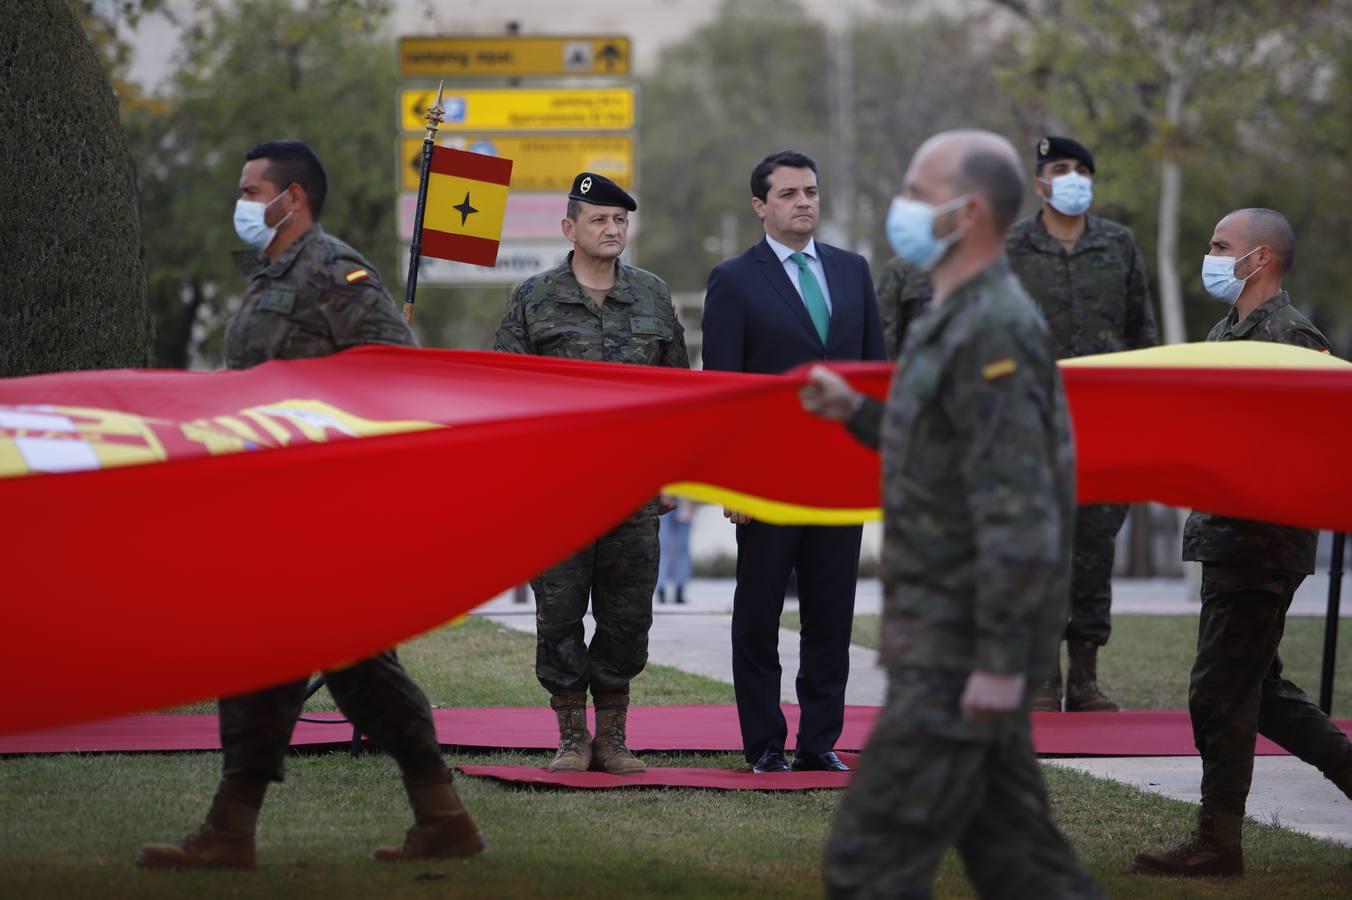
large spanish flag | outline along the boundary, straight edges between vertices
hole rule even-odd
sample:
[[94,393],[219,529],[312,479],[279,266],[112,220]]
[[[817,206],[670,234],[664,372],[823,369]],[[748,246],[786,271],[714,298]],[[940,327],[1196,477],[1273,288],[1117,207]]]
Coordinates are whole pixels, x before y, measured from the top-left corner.
[[[846,522],[877,516],[879,459],[839,427],[802,413],[797,396],[804,372],[775,377],[569,361],[485,353],[368,346],[324,359],[270,363],[243,371],[200,373],[139,371],[81,372],[0,381],[0,733],[32,729],[246,691],[368,655],[436,626],[542,571],[617,523],[664,485],[777,522]],[[1296,525],[1352,531],[1352,365],[1311,351],[1257,342],[1180,346],[1075,361],[1062,367],[1078,442],[1079,494],[1082,501],[1159,502]],[[860,389],[881,397],[891,377],[887,365],[842,366]]]
[[512,160],[437,145],[432,152],[422,236],[421,255],[489,267],[495,266],[503,225],[512,168]]

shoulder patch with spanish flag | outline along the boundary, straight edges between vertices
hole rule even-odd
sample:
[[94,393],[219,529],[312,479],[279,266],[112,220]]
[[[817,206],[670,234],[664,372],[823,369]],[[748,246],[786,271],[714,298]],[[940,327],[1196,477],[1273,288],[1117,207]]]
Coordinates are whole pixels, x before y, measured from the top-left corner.
[[1005,357],[988,363],[982,367],[982,375],[987,381],[996,380],[1011,375],[1017,371],[1017,362],[1011,357]]
[[350,284],[356,284],[369,278],[369,271],[363,268],[359,268],[347,273],[344,277],[346,282]]

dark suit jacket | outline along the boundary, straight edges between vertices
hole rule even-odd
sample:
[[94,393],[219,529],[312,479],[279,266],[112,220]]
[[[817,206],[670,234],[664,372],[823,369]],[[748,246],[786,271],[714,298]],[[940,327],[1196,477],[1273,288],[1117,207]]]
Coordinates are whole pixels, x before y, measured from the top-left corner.
[[763,239],[741,255],[720,264],[709,275],[702,326],[704,369],[779,374],[808,361],[884,360],[886,356],[876,297],[867,262],[858,254],[816,242],[833,305],[827,343],[824,347],[802,300],[768,243]]

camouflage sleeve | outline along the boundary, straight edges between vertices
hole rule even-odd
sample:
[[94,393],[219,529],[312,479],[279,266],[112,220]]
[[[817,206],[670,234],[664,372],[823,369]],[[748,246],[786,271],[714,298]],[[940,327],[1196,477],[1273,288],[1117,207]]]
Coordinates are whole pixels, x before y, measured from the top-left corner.
[[418,346],[408,325],[396,309],[394,302],[377,278],[369,276],[355,282],[339,281],[329,289],[322,308],[337,348],[342,349],[365,344],[384,344],[406,346]]
[[670,289],[664,285],[666,301],[672,307],[673,337],[665,346],[661,364],[668,367],[689,369],[690,365],[683,327],[670,294]]
[[899,351],[898,331],[900,320],[900,310],[902,291],[899,260],[894,258],[883,269],[875,289],[886,353],[889,360],[895,361]]
[[846,428],[858,441],[871,448],[877,450],[881,442],[881,425],[885,407],[882,401],[872,397],[865,397],[860,407],[845,423]]
[[1142,253],[1132,238],[1131,242],[1132,252],[1132,267],[1128,278],[1125,327],[1125,337],[1128,348],[1137,349],[1155,346],[1158,342],[1157,332],[1149,283],[1148,273]]
[[507,304],[501,321],[496,333],[493,347],[494,351],[522,354],[536,354],[536,350],[531,342],[525,318],[525,307],[523,299],[530,281],[527,281],[517,287]]
[[665,347],[661,364],[668,367],[689,369],[690,365],[688,353],[684,335],[684,329],[678,319],[674,324],[674,331],[673,338]]
[[1056,400],[1047,387],[1055,384],[1049,348],[1040,348],[1037,335],[1013,331],[1003,324],[966,342],[953,360],[942,402],[953,426],[974,534],[976,602],[975,669],[1007,675],[1024,671],[1048,595],[1070,561],[1063,559],[1061,540],[1062,521],[1057,500],[1055,431],[1047,424],[1056,421]]

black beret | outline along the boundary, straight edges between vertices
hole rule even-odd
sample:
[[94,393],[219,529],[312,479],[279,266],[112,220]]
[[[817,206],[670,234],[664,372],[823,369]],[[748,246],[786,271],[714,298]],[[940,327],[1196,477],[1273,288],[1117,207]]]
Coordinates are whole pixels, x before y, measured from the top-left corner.
[[1065,159],[1074,159],[1084,163],[1092,174],[1096,172],[1093,157],[1089,150],[1078,142],[1070,138],[1054,136],[1046,136],[1041,139],[1037,146],[1036,168],[1040,169],[1043,164],[1050,161]]
[[615,207],[622,207],[630,211],[635,211],[637,207],[634,198],[608,178],[593,173],[583,172],[576,176],[567,198],[600,206]]

